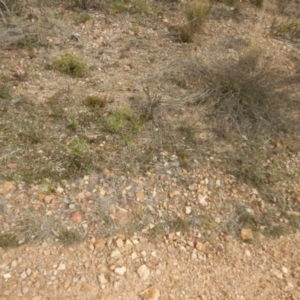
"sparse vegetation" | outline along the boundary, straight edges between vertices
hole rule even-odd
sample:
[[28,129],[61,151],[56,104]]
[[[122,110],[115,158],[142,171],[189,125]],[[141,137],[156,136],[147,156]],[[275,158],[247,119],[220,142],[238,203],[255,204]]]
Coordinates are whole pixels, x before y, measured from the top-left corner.
[[91,18],[90,14],[85,11],[81,11],[83,12],[80,12],[74,16],[75,25],[76,24],[78,24],[85,23],[91,19]]
[[210,7],[209,2],[203,1],[196,1],[190,0],[186,5],[185,11],[186,17],[188,21],[189,26],[192,31],[198,31],[202,28],[208,17],[208,15],[210,11]]

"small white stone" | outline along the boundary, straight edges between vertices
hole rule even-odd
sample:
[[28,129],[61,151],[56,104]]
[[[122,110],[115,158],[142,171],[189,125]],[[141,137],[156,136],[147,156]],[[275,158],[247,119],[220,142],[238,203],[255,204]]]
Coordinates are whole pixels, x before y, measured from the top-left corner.
[[11,278],[11,274],[9,273],[7,273],[2,276],[6,279],[10,279]]
[[144,281],[147,280],[150,274],[150,271],[148,267],[145,264],[141,266],[137,269],[138,276],[139,274],[140,279]]
[[27,276],[30,276],[32,272],[30,268],[27,268],[26,271]]
[[289,272],[287,268],[283,266],[282,269],[283,273],[288,274]]
[[100,284],[104,284],[108,283],[108,281],[105,276],[105,274],[101,274],[98,276],[98,280]]
[[65,270],[66,269],[66,265],[64,263],[60,263],[57,269],[58,270]]
[[11,267],[13,268],[17,266],[18,263],[17,260],[13,260],[11,263]]
[[189,215],[190,213],[191,215],[192,210],[193,209],[189,206],[186,206],[185,209],[185,214]]
[[115,273],[122,276],[123,275],[126,273],[126,268],[124,265],[123,267],[119,267],[114,270]]
[[251,254],[249,250],[247,250],[246,249],[245,254],[247,257],[251,257]]
[[133,259],[136,259],[138,256],[136,252],[133,252],[131,255],[132,260]]
[[121,253],[117,248],[116,250],[112,251],[111,256],[111,258],[120,258],[122,254]]
[[24,279],[23,280],[27,278],[27,275],[25,271],[23,271],[20,276],[22,278],[20,279]]

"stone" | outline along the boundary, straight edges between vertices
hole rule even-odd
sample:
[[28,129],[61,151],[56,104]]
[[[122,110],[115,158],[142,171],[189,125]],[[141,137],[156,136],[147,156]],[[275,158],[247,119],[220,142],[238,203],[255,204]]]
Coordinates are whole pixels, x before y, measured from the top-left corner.
[[71,212],[70,218],[71,216],[71,220],[75,223],[81,223],[83,220],[83,213],[80,211],[76,211],[72,213]]
[[66,265],[64,263],[60,263],[57,269],[58,270],[65,270],[66,269]]
[[252,241],[253,239],[253,234],[252,230],[247,228],[243,228],[240,233],[240,235],[243,241]]
[[137,270],[137,272],[141,280],[146,281],[148,278],[150,274],[150,271],[148,267],[144,264],[145,265],[141,265]]
[[146,289],[141,293],[140,292],[140,296],[141,296],[143,300],[158,300],[160,296],[160,290],[158,289],[154,286],[150,286],[150,287]]
[[124,266],[120,267],[117,267],[114,271],[115,273],[122,276],[123,275],[126,273],[126,267]]

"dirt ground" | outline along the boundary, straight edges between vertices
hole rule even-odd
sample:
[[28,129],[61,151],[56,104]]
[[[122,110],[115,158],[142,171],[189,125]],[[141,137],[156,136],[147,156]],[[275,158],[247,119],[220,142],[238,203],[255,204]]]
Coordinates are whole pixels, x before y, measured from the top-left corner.
[[[0,40],[0,299],[142,299],[146,300],[207,299],[300,299],[300,246],[299,121],[300,27],[297,13],[300,4],[290,0],[284,7],[275,1],[265,1],[262,9],[246,1],[238,1],[231,7],[223,1],[212,1],[209,16],[200,30],[186,32],[185,1],[116,1],[104,2],[85,11],[66,5],[47,6],[28,1],[18,16],[1,15]],[[275,101],[262,110],[269,112],[270,120],[262,118],[254,133],[251,118],[244,124],[233,118],[238,125],[228,125],[232,115],[212,114],[212,109],[228,96],[230,87],[232,98],[243,92],[281,101],[273,123]],[[68,68],[69,74],[59,72],[57,58],[68,53],[80,59],[82,69]],[[225,70],[229,77],[241,74],[231,87],[223,85],[214,90],[213,85],[228,78],[219,69]],[[250,91],[240,79],[249,73],[255,80]],[[246,61],[240,73],[234,73],[245,57],[258,57],[259,63]],[[189,42],[182,42],[186,35],[191,35]]]

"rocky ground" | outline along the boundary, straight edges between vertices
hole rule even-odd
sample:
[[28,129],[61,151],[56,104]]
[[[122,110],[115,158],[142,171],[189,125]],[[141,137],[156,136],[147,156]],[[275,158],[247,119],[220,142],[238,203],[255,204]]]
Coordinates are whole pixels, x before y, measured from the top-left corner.
[[[299,149],[297,132],[285,139],[266,137],[253,152],[238,152],[247,147],[250,137],[238,133],[238,138],[217,138],[201,104],[201,100],[211,97],[203,79],[226,61],[237,61],[250,46],[264,48],[263,64],[279,76],[284,76],[290,84],[284,90],[296,104],[299,99],[297,64],[300,58],[297,28],[293,32],[293,39],[286,39],[287,32],[270,33],[274,15],[282,19],[275,1],[266,1],[263,10],[248,3],[238,3],[235,8],[214,2],[206,26],[188,43],[179,42],[178,26],[185,22],[183,10],[184,2],[150,1],[150,9],[147,13],[133,9],[117,14],[104,10],[89,10],[89,18],[84,22],[78,21],[81,12],[63,7],[25,7],[26,17],[15,17],[13,26],[2,25],[0,33],[1,83],[10,83],[13,95],[8,97],[0,90],[0,174],[0,299],[165,299],[300,299],[300,244]],[[129,105],[150,111],[153,118],[139,131],[133,133],[127,129],[113,134],[96,121],[111,115],[120,106]],[[59,73],[50,66],[55,58],[66,52],[82,57],[88,66],[88,74],[78,78]],[[262,148],[268,154],[245,166],[227,168],[233,154],[240,153],[237,162],[260,152]],[[83,103],[86,95],[105,95],[106,108],[87,108]],[[291,1],[290,11],[296,12],[297,2]],[[296,108],[289,117],[296,120],[299,115]],[[236,169],[244,167],[244,173],[240,177]]]

